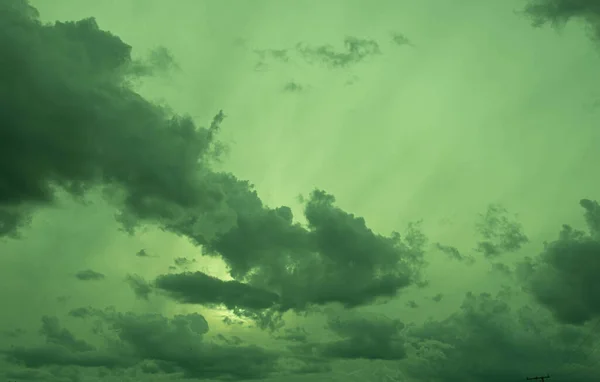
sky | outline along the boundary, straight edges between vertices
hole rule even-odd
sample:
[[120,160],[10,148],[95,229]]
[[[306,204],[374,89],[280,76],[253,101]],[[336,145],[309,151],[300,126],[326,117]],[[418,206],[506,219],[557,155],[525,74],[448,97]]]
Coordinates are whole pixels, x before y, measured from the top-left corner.
[[501,382],[550,374],[552,382],[600,380],[600,181],[596,173],[600,159],[600,4],[598,0],[412,1],[376,0],[285,1],[147,0],[1,0],[0,11],[0,378],[7,381],[232,381]]

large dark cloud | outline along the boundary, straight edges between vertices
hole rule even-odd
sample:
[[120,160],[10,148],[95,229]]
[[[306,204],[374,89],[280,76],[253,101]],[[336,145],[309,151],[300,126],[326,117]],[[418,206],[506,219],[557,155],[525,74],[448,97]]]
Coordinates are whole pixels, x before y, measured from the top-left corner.
[[215,305],[224,304],[227,308],[234,309],[238,308],[259,310],[273,307],[278,301],[278,295],[234,280],[226,281],[207,275],[201,272],[187,272],[179,274],[169,274],[160,276],[156,279],[155,284],[158,288],[165,291],[179,302],[191,304]]
[[425,239],[417,229],[411,227],[403,241],[398,233],[388,237],[376,234],[367,227],[364,220],[342,210],[336,206],[334,197],[322,191],[314,191],[305,203],[305,216],[308,222],[307,228],[293,222],[291,210],[287,207],[272,209],[266,208],[255,193],[241,187],[241,183],[228,176],[232,184],[231,190],[239,190],[226,196],[237,212],[236,225],[227,232],[217,235],[212,241],[205,241],[194,232],[191,225],[182,225],[175,229],[195,239],[198,244],[204,244],[207,254],[220,255],[229,267],[232,276],[253,286],[276,293],[279,297],[278,309],[284,311],[291,309],[301,310],[312,304],[339,303],[349,307],[371,303],[378,297],[391,297],[417,280],[417,272],[421,264]]
[[573,19],[578,19],[586,22],[590,29],[592,34],[596,39],[600,38],[600,3],[596,0],[530,0],[525,8],[525,12],[533,19],[536,25],[540,26],[544,24],[549,23],[555,26],[561,26]]
[[44,316],[42,319],[42,327],[40,332],[46,339],[48,343],[62,346],[69,350],[78,352],[94,350],[93,346],[82,340],[78,339],[68,330],[60,326],[59,320],[55,317]]
[[[214,137],[226,115],[218,113],[208,128],[198,128],[190,118],[180,116],[141,97],[131,85],[136,76],[149,73],[144,67],[163,66],[164,60],[154,57],[149,64],[132,61],[130,47],[114,35],[99,28],[94,19],[44,25],[38,20],[36,11],[23,0],[7,0],[0,3],[0,157],[0,234],[13,234],[27,221],[28,213],[41,205],[52,203],[58,188],[79,197],[92,188],[102,187],[108,199],[121,209],[119,219],[131,233],[140,224],[151,223],[190,239],[208,254],[222,257],[236,280],[277,294],[280,298],[280,309],[303,309],[309,305],[337,302],[347,306],[366,304],[379,297],[390,297],[415,281],[422,254],[419,242],[411,241],[411,232],[404,241],[397,234],[387,237],[372,232],[363,220],[338,208],[333,197],[321,191],[314,191],[306,203],[307,228],[294,223],[291,211],[287,206],[273,209],[264,205],[250,184],[227,173],[212,171],[210,165],[219,150]],[[314,51],[340,64],[349,60],[362,59],[373,44],[350,38],[346,43],[349,52],[338,54],[322,48]]]
[[568,225],[564,225],[557,239],[545,245],[544,251],[537,257],[529,260],[521,265],[521,274],[525,279],[527,288],[538,301],[549,308],[561,322],[579,324],[600,317],[600,252],[599,206],[597,202],[585,199],[579,203],[585,210],[585,215],[588,226],[588,232],[577,230]]
[[42,331],[47,343],[28,347],[15,347],[1,350],[10,363],[32,370],[46,370],[58,367],[73,367],[98,370],[103,369],[117,371],[139,367],[145,373],[178,375],[186,378],[209,379],[253,379],[266,377],[276,372],[288,372],[281,364],[282,354],[264,349],[254,345],[243,345],[238,342],[231,344],[219,344],[206,340],[205,335],[210,328],[204,317],[198,314],[179,315],[169,318],[156,314],[119,313],[109,310],[103,311],[88,309],[87,317],[94,316],[102,321],[104,325],[102,332],[105,345],[99,349],[76,337],[68,330],[61,328],[56,318],[43,317]]
[[400,360],[407,356],[405,348],[405,338],[402,332],[405,326],[401,321],[382,317],[368,317],[337,317],[331,320],[328,325],[329,329],[342,338],[338,340],[320,345],[320,350],[324,356],[351,359],[361,359]]
[[590,355],[598,343],[594,337],[589,337],[590,329],[555,324],[553,320],[541,310],[517,303],[509,295],[468,294],[459,311],[440,321],[430,321],[424,324],[411,327],[409,331],[412,355],[405,367],[405,374],[417,380],[452,382],[462,382],[523,380],[527,377],[549,373],[557,380],[579,381],[598,380],[600,372]]

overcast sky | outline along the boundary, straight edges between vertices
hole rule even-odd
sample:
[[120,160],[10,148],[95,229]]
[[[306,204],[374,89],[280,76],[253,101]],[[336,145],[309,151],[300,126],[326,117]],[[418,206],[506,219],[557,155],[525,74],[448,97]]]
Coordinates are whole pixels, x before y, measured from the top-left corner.
[[600,128],[600,3],[596,0],[413,1],[363,0],[300,1],[132,0],[0,0],[0,376],[7,381],[177,381],[184,380],[486,382],[514,381],[550,374],[553,382],[600,380],[600,234]]

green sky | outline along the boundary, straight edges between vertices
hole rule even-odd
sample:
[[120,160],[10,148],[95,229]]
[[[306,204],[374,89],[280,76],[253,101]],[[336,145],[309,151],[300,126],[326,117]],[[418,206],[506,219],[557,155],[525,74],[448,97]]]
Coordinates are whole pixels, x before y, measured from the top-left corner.
[[600,7],[597,0],[416,1],[360,0],[303,1],[129,0],[0,0],[0,378],[9,381],[145,381],[192,380],[501,382],[550,373],[554,381],[587,381],[600,379],[600,208],[599,151],[600,85]]

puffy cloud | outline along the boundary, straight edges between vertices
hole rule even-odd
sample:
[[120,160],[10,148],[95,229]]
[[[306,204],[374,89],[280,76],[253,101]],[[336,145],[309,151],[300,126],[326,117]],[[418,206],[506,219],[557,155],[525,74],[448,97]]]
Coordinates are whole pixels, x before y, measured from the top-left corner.
[[527,261],[520,266],[520,274],[525,280],[527,288],[537,301],[549,308],[561,322],[576,324],[581,324],[600,316],[600,277],[600,232],[598,224],[598,202],[582,199],[580,204],[585,210],[585,216],[588,226],[588,232],[577,230],[568,225],[564,225],[557,239],[547,244],[540,256]]
[[594,37],[600,39],[600,4],[595,0],[530,0],[524,10],[533,20],[536,25],[540,26],[549,23],[556,26],[561,26],[573,19],[577,19],[582,20],[588,24]]
[[146,314],[120,313],[108,310],[104,311],[91,309],[90,315],[101,319],[104,324],[105,345],[98,349],[82,340],[78,339],[69,331],[60,327],[57,318],[43,317],[42,332],[46,338],[46,344],[26,347],[23,346],[2,350],[8,361],[16,365],[22,365],[27,369],[43,371],[53,367],[63,368],[74,367],[89,369],[109,369],[114,373],[127,369],[138,367],[145,373],[178,374],[186,378],[209,379],[252,379],[264,377],[281,369],[279,362],[281,355],[254,345],[242,345],[238,342],[221,345],[206,340],[205,335],[209,329],[208,323],[203,316],[196,313],[176,316],[168,318],[158,314]]
[[431,320],[421,325],[413,325],[408,331],[410,356],[403,368],[405,374],[417,380],[431,380],[449,382],[473,382],[483,380],[494,382],[522,379],[550,371],[553,377],[577,382],[599,378],[600,372],[589,357],[598,342],[589,336],[591,328],[580,328],[555,324],[542,310],[533,308],[513,300],[509,294],[500,294],[495,297],[486,293],[477,295],[468,293],[459,311],[442,320]]
[[[209,255],[219,256],[228,264],[233,279],[279,295],[282,310],[303,309],[312,304],[340,303],[347,306],[367,304],[380,297],[389,297],[416,281],[422,252],[418,245],[401,239],[399,235],[382,236],[370,231],[364,220],[338,208],[333,197],[322,191],[314,191],[306,203],[307,228],[295,223],[289,207],[270,208],[264,205],[250,184],[228,173],[213,171],[211,165],[219,151],[215,136],[226,115],[219,111],[208,128],[197,127],[190,118],[178,115],[141,97],[132,85],[133,80],[148,73],[139,66],[163,65],[165,53],[140,64],[131,58],[131,48],[118,37],[101,29],[93,18],[72,22],[40,23],[36,10],[23,0],[11,0],[0,3],[0,47],[4,65],[0,75],[0,102],[6,111],[0,118],[0,178],[5,180],[0,190],[0,233],[15,233],[35,208],[52,203],[59,189],[79,198],[92,188],[102,188],[107,199],[121,209],[119,220],[128,231],[133,233],[138,225],[154,224],[167,231],[187,237]],[[349,52],[339,53],[324,48],[303,50],[337,65],[343,65],[363,58],[377,47],[374,43],[353,38],[345,40]],[[150,292],[143,284],[130,277],[129,282],[143,299]]]

